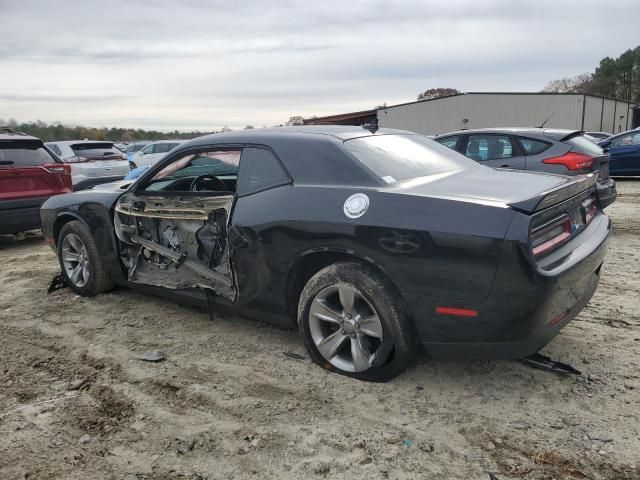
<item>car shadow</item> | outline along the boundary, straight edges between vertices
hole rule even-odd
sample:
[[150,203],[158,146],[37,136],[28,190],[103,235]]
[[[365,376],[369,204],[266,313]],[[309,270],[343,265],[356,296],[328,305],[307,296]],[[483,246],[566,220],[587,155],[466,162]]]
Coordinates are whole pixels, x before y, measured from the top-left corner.
[[17,234],[0,234],[0,250],[9,250],[13,248],[21,248],[44,244],[44,239],[41,230],[38,229],[25,232],[21,232]]

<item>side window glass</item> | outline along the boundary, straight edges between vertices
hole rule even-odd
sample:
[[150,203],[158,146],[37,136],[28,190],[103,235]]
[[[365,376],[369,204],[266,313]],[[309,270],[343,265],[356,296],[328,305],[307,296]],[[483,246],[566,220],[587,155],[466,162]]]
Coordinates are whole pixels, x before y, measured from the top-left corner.
[[522,137],[517,137],[526,155],[536,155],[541,153],[548,149],[552,144],[543,141]]
[[478,161],[482,161],[511,158],[514,154],[513,147],[509,137],[504,135],[495,135],[477,134],[475,135],[470,135],[468,139],[465,155],[469,158]]
[[633,134],[626,135],[612,141],[612,146],[623,146],[640,145],[640,133],[635,133]]
[[144,155],[152,153],[154,145],[149,145],[147,146],[141,150],[141,153]]
[[258,148],[246,148],[243,150],[238,177],[238,186],[237,190],[238,194],[246,194],[276,186],[285,184],[290,182],[290,178],[277,158],[269,150]]
[[63,154],[58,146],[59,145],[52,144],[47,146],[57,155],[60,156]]
[[231,149],[229,150],[212,150],[186,154],[179,157],[159,171],[144,187],[144,191],[183,192],[235,192],[241,149]]
[[434,139],[438,142],[443,145],[447,147],[455,150],[459,137],[457,136],[453,136],[451,137],[442,138]]

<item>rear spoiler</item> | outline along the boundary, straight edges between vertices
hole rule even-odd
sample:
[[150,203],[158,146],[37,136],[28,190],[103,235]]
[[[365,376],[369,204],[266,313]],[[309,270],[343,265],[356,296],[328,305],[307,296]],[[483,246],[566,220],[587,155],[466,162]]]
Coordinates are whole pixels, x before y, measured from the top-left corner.
[[597,178],[597,173],[592,173],[573,177],[569,177],[568,182],[549,190],[542,192],[531,198],[519,201],[509,203],[508,205],[514,209],[528,213],[533,213],[544,209],[565,201],[574,196],[593,188]]

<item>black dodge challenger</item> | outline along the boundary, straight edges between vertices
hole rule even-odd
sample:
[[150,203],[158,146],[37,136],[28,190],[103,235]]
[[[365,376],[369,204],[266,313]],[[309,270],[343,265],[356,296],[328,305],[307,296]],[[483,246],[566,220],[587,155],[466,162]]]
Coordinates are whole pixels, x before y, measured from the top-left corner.
[[40,210],[45,238],[56,251],[66,282],[81,295],[95,295],[117,284],[135,286],[184,302],[217,308],[233,308],[237,313],[300,329],[311,358],[322,367],[363,380],[385,381],[399,374],[410,362],[420,344],[430,356],[441,358],[520,358],[534,353],[552,339],[589,301],[597,286],[611,226],[609,218],[601,210],[595,186],[596,174],[573,177],[487,168],[423,136],[401,131],[356,127],[286,127],[208,135],[183,144],[133,182],[126,181],[49,199]]

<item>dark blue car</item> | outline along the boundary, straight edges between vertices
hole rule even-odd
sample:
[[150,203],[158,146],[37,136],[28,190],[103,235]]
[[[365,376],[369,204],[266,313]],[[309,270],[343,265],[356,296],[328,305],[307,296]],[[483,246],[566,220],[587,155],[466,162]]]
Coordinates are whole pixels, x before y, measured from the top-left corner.
[[609,165],[610,175],[627,176],[633,176],[640,175],[640,130],[636,129],[613,136],[599,143],[602,148],[609,152],[610,156],[610,163]]

